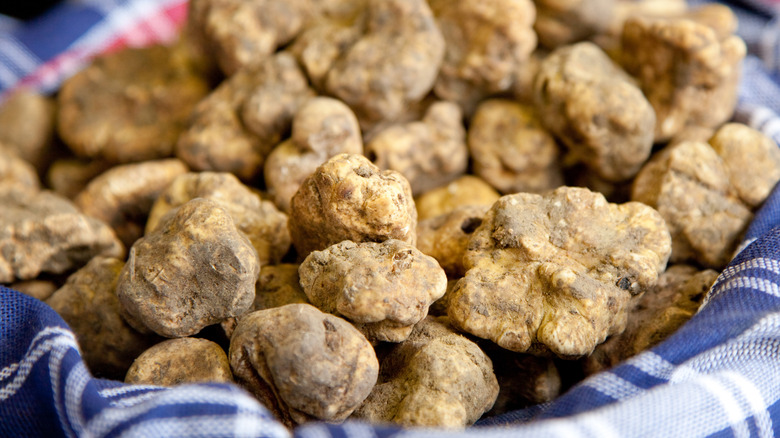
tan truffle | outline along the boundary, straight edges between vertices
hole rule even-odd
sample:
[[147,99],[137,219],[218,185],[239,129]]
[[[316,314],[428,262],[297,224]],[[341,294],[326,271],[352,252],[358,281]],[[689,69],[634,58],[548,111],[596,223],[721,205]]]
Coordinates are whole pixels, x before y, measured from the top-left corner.
[[132,363],[124,379],[125,383],[141,385],[148,385],[171,386],[188,383],[214,382],[218,383],[234,381],[226,352],[217,344],[206,339],[190,338],[179,338],[164,341],[157,344],[140,354]]
[[130,247],[143,233],[145,222],[154,202],[161,192],[177,177],[188,171],[186,165],[178,159],[164,159],[116,166],[92,179],[74,201],[85,214],[103,221],[110,225],[126,247]]
[[489,207],[501,196],[493,187],[482,179],[472,175],[464,175],[445,186],[429,191],[416,198],[415,202],[418,215],[420,221],[438,216],[453,211],[461,206],[475,205]]
[[584,40],[592,36],[601,34],[607,31],[612,23],[615,14],[616,0],[577,0],[573,1],[557,0],[535,0],[537,15],[534,27],[539,39],[540,44],[550,49]]
[[651,159],[636,177],[632,190],[632,200],[642,202],[655,208],[664,217],[673,239],[671,261],[676,263],[695,262],[705,267],[720,269],[730,260],[747,226],[753,218],[752,213],[739,199],[730,182],[725,163],[707,143],[683,142],[666,148]]
[[315,418],[331,422],[341,422],[361,404],[376,382],[379,365],[372,346],[359,331],[343,319],[320,311],[308,304],[291,304],[286,306],[253,312],[241,320],[231,340],[230,349],[230,363],[237,381],[249,390],[283,422],[289,426]]
[[381,363],[379,380],[363,405],[355,413],[353,417],[373,423],[391,422],[404,426],[459,428],[472,424],[493,405],[499,390],[490,359],[480,349],[477,345],[438,320],[428,317],[419,323],[406,341],[393,347]]
[[328,93],[342,100],[354,110],[363,127],[384,120],[393,120],[400,116],[409,105],[422,99],[432,88],[444,54],[444,39],[425,0],[367,0],[368,5],[363,34],[333,65],[328,73],[325,86]]
[[196,334],[204,327],[243,313],[251,306],[255,295],[255,284],[260,268],[256,251],[244,234],[239,232],[227,211],[213,201],[196,198],[169,213],[155,231],[139,239],[131,248],[127,263],[123,269],[117,287],[117,294],[125,312],[124,317],[138,330],[150,330],[167,337],[181,337]]
[[146,226],[146,234],[150,233],[160,225],[160,220],[165,214],[195,198],[209,199],[217,203],[229,213],[238,230],[245,234],[255,248],[261,265],[279,263],[290,247],[291,241],[287,225],[288,219],[286,215],[278,210],[272,202],[261,199],[259,195],[243,184],[234,175],[227,173],[204,172],[192,173],[178,175],[157,198],[150,211]]
[[200,50],[213,56],[221,69],[227,76],[231,76],[244,66],[256,61],[268,58],[280,47],[292,41],[301,30],[309,17],[310,0],[288,0],[284,1],[268,0],[194,0],[189,3],[188,31],[198,37],[194,40],[201,44]]
[[56,193],[70,199],[74,199],[78,194],[82,192],[89,182],[94,178],[110,169],[112,165],[106,161],[69,158],[55,160],[50,166],[46,174],[46,182],[51,189]]
[[469,244],[470,239],[473,233],[482,223],[485,213],[489,210],[489,206],[462,206],[448,213],[418,222],[417,229],[417,248],[423,253],[436,259],[449,277],[462,277],[466,271],[463,261],[463,257]]
[[661,141],[669,139],[685,126],[689,124],[714,128],[728,120],[732,115],[735,107],[742,60],[746,52],[745,43],[737,36],[733,35],[738,20],[727,6],[710,4],[683,15],[662,18],[642,16],[631,17],[625,22],[622,39],[623,51],[622,63],[630,74],[637,76],[641,87],[656,112],[655,141]]
[[125,262],[119,259],[98,256],[70,276],[65,284],[54,293],[46,302],[50,306],[65,320],[76,335],[84,359],[91,373],[98,377],[122,380],[135,358],[145,350],[161,340],[157,337],[139,333],[124,321],[120,314],[120,305],[116,295],[117,280]]
[[180,137],[176,146],[176,154],[194,170],[202,171],[231,172],[246,182],[256,179],[262,171],[265,158],[289,128],[293,115],[300,104],[312,95],[305,77],[293,57],[289,53],[282,52],[262,61],[248,66],[226,80],[198,104],[193,111],[187,128]]
[[371,241],[382,241],[393,238],[405,241],[413,245],[416,241],[416,229],[417,215],[409,184],[403,176],[394,171],[382,171],[361,155],[340,154],[332,158],[322,165],[302,183],[299,190],[292,199],[289,226],[294,245],[301,260],[312,251],[324,249],[331,245],[347,239],[356,242]]
[[153,46],[148,48],[126,49],[95,58],[89,66],[64,82],[58,96],[59,107],[57,125],[60,136],[77,156],[99,158],[118,163],[134,162],[168,157],[173,154],[175,144],[187,121],[193,108],[208,92],[208,84],[179,58],[171,55],[171,49],[163,46]]
[[543,60],[534,83],[534,99],[540,118],[544,125],[566,145],[573,157],[582,162],[603,179],[615,182],[632,178],[650,155],[656,118],[651,105],[629,76],[610,60],[604,52],[592,43],[584,42],[559,48]]
[[668,337],[696,313],[705,295],[719,275],[715,270],[702,270],[686,265],[674,265],[659,277],[657,284],[646,291],[642,296],[637,298],[632,307],[627,327],[623,333],[612,337],[595,349],[593,353],[584,360],[584,367],[586,374],[592,374],[609,368],[624,360],[656,345]]
[[495,203],[473,235],[464,259],[468,271],[457,285],[449,302],[448,313],[454,326],[479,337],[490,339],[506,349],[540,355],[552,353],[561,357],[574,357],[588,354],[609,335],[621,332],[625,328],[629,298],[653,284],[665,267],[671,251],[671,239],[661,214],[641,203],[611,204],[600,194],[582,188],[562,187],[542,196],[524,193],[504,196]]
[[391,169],[399,172],[409,181],[413,194],[417,195],[448,183],[465,173],[468,163],[468,151],[465,140],[465,130],[462,120],[462,114],[458,106],[450,102],[436,102],[429,107],[422,120],[404,124],[392,125],[377,132],[366,146],[366,155],[381,169]]
[[709,142],[715,151],[723,160],[732,186],[742,201],[751,208],[756,208],[765,200],[780,179],[780,149],[774,141],[760,132],[743,124],[735,123],[729,123],[717,130]]
[[0,142],[8,146],[20,157],[31,164],[42,175],[52,158],[56,111],[54,100],[29,89],[18,88],[10,93],[0,107]]
[[13,192],[28,193],[33,194],[39,191],[41,184],[36,169],[28,162],[21,158],[5,143],[0,143],[0,195]]
[[533,3],[529,0],[464,0],[456,2],[445,0],[429,0],[446,42],[446,49],[443,63],[434,88],[436,95],[442,99],[459,103],[466,114],[471,114],[477,102],[486,96],[508,91],[512,85],[516,74],[528,60],[537,43],[536,35],[532,28],[536,13]]
[[408,337],[414,325],[426,316],[430,305],[445,294],[447,281],[446,275],[434,258],[425,255],[408,243],[392,239],[381,243],[369,242],[357,243],[346,241],[330,246],[326,250],[312,252],[299,267],[300,283],[311,303],[325,312],[334,313],[351,321],[372,341],[400,342]]
[[82,267],[95,256],[124,257],[124,248],[110,227],[103,222],[83,214],[68,200],[48,191],[42,191],[35,194],[5,194],[0,196],[0,243],[0,283],[32,279],[45,272],[58,274]]
[[473,172],[504,194],[520,192],[540,193],[563,185],[563,176],[560,164],[560,152],[554,138],[543,126],[533,108],[508,100],[492,99],[480,103],[471,121],[468,136],[468,144],[473,163]]
[[280,209],[289,212],[291,200],[305,178],[312,174],[319,166],[333,156],[342,153],[363,154],[363,144],[360,128],[356,117],[350,108],[338,100],[326,97],[316,97],[303,103],[293,118],[291,138],[277,146],[267,157],[264,167],[264,175],[269,194]]
[[12,283],[9,288],[42,301],[47,299],[59,288],[58,284],[52,281],[34,279],[36,280],[28,280]]

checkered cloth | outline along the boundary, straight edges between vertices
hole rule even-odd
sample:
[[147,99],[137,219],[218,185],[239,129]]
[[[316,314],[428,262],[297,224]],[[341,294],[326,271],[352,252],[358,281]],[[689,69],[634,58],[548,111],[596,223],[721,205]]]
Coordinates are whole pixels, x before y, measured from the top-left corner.
[[[109,436],[295,437],[306,438],[347,437],[461,437],[478,438],[523,437],[617,437],[780,436],[780,206],[780,188],[773,193],[752,222],[741,251],[718,278],[700,311],[667,341],[613,369],[590,377],[554,402],[484,420],[480,424],[460,432],[375,426],[351,421],[341,424],[310,423],[290,432],[275,421],[255,399],[234,385],[202,384],[167,388],[125,385],[119,382],[93,378],[84,366],[74,335],[56,313],[39,301],[0,286],[0,437]],[[7,19],[0,20],[0,91],[23,85],[51,92],[93,54],[126,46],[173,40],[187,10],[183,0],[75,0],[67,1],[37,20],[23,24]],[[740,33],[752,51],[745,64],[739,105],[735,117],[780,141],[780,85],[780,29],[771,4],[743,2],[733,4],[741,22]]]

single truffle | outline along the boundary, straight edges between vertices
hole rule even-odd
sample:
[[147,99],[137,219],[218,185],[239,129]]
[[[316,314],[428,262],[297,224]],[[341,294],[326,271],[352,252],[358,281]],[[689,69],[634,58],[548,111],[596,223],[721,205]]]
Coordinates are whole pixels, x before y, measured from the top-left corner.
[[305,178],[309,176],[322,164],[330,158],[341,153],[363,154],[363,144],[360,128],[356,117],[350,108],[336,98],[318,97],[309,100],[300,106],[293,119],[291,138],[275,147],[267,157],[264,167],[264,175],[269,194],[279,208],[284,211],[289,211],[291,200]]
[[489,206],[462,206],[448,213],[421,221],[417,224],[417,248],[423,253],[436,259],[449,277],[462,277],[466,271],[463,261],[463,257],[469,244],[472,234],[482,223],[485,213],[489,210]]
[[748,207],[755,208],[762,204],[780,179],[780,149],[774,141],[760,132],[743,124],[735,123],[729,123],[717,130],[709,142],[713,149],[723,160],[732,186],[739,197]]
[[301,260],[312,251],[324,249],[331,245],[347,239],[356,242],[371,241],[377,242],[393,238],[405,241],[413,245],[416,241],[416,228],[417,216],[409,182],[396,171],[382,171],[361,155],[339,154],[322,165],[304,181],[292,200],[289,226],[294,245]]
[[591,170],[606,180],[615,182],[629,179],[635,175],[650,155],[656,118],[653,108],[631,78],[600,49],[592,43],[585,42],[558,48],[543,60],[534,82],[534,100],[540,119],[548,129],[566,145],[574,158],[585,163]]
[[160,225],[161,219],[165,214],[195,198],[211,199],[227,211],[238,229],[246,235],[258,253],[258,258],[261,265],[279,263],[289,249],[291,241],[287,225],[288,219],[286,215],[278,210],[272,202],[261,199],[259,195],[243,184],[233,174],[212,172],[193,172],[178,175],[157,198],[150,210],[146,226],[146,234],[152,232]]
[[664,17],[634,16],[625,21],[622,37],[622,63],[630,74],[637,76],[640,86],[656,112],[655,141],[668,140],[686,125],[695,125],[715,128],[731,118],[735,108],[742,61],[746,53],[745,43],[737,36],[733,35],[737,24],[736,18],[728,6],[709,4],[681,16]]
[[155,231],[139,239],[132,247],[126,264],[121,273],[117,288],[118,297],[125,311],[124,316],[137,330],[152,331],[164,337],[182,337],[196,334],[203,328],[240,314],[247,310],[254,300],[256,282],[260,268],[256,250],[244,234],[238,231],[228,212],[213,201],[196,198],[169,213]]
[[431,7],[446,42],[446,49],[443,62],[433,91],[439,98],[459,103],[466,114],[471,114],[477,102],[486,96],[509,91],[518,72],[528,60],[537,43],[536,35],[532,28],[537,13],[531,0],[465,0],[454,2],[446,0],[430,0]]
[[91,180],[74,201],[85,214],[103,221],[110,225],[126,247],[130,247],[143,234],[145,222],[155,200],[175,178],[187,172],[186,164],[177,159],[165,159],[115,166]]
[[7,145],[21,158],[31,164],[42,175],[52,158],[56,111],[54,99],[42,95],[35,91],[24,88],[18,88],[10,93],[0,107],[0,143]]
[[20,292],[24,294],[43,301],[49,298],[59,287],[57,283],[49,280],[40,280],[36,279],[34,280],[26,280],[13,283],[9,286],[9,288]]
[[490,99],[479,104],[471,121],[468,136],[468,144],[473,163],[473,172],[504,194],[520,192],[540,193],[563,185],[563,176],[560,164],[560,152],[554,138],[544,127],[532,107],[501,99]]
[[359,331],[343,319],[320,311],[308,304],[291,304],[286,306],[253,312],[240,321],[231,340],[230,349],[230,363],[237,381],[249,390],[282,421],[289,426],[315,418],[332,422],[343,421],[364,401],[377,379],[379,365],[372,346]]
[[293,116],[298,106],[312,95],[305,77],[293,57],[289,53],[282,52],[269,58],[245,67],[226,80],[195,107],[189,120],[189,125],[179,138],[176,147],[176,154],[194,170],[201,171],[231,172],[244,181],[253,181],[261,174],[265,158],[289,128]]
[[372,341],[400,342],[408,337],[414,325],[426,316],[430,305],[445,294],[447,281],[446,275],[435,259],[424,254],[406,242],[392,239],[381,243],[344,241],[321,251],[312,252],[301,264],[299,270],[301,286],[312,304],[324,311],[342,316],[351,321]]
[[409,105],[424,98],[432,88],[444,54],[445,44],[441,33],[425,0],[368,0],[364,29],[364,34],[335,62],[328,73],[325,85],[328,94],[338,97],[352,108],[363,126],[373,124],[380,121],[399,117]]
[[178,338],[163,341],[146,350],[135,359],[129,369],[124,379],[125,383],[140,385],[174,386],[179,384],[209,382],[221,383],[234,381],[226,352],[217,344],[209,340],[196,338]]
[[82,192],[91,180],[110,169],[112,165],[106,161],[100,160],[92,160],[73,158],[65,158],[55,160],[48,169],[45,179],[48,186],[56,193],[70,199],[75,199],[78,194]]
[[35,194],[24,194],[12,193],[0,195],[0,245],[0,283],[32,279],[44,272],[58,274],[82,267],[95,256],[124,257],[124,248],[110,227],[103,222],[83,214],[68,200],[48,191],[42,191]]
[[582,188],[562,187],[544,195],[521,193],[504,196],[495,203],[473,235],[464,259],[467,273],[458,283],[449,302],[448,313],[454,326],[479,337],[489,339],[509,350],[540,355],[553,354],[566,358],[587,355],[609,335],[621,332],[625,328],[629,298],[654,284],[659,274],[664,270],[671,251],[671,239],[664,220],[658,212],[641,203],[609,204],[601,194]]
[[715,270],[702,270],[686,265],[673,265],[659,277],[657,284],[635,299],[626,329],[623,333],[612,337],[598,347],[583,361],[586,374],[591,374],[608,369],[622,361],[656,345],[671,335],[696,313],[705,295],[717,278],[718,274]]
[[465,139],[465,130],[462,120],[462,113],[458,106],[450,102],[436,102],[430,106],[421,120],[404,124],[392,125],[377,132],[366,146],[366,155],[381,169],[391,169],[399,172],[408,180],[414,195],[419,195],[431,189],[447,184],[466,172],[468,162],[468,152]]
[[462,206],[472,205],[477,206],[491,206],[501,195],[489,184],[479,177],[466,174],[446,185],[429,191],[416,198],[415,202],[418,215],[420,221],[451,212]]
[[607,31],[613,22],[617,0],[577,0],[573,1],[555,0],[535,0],[537,15],[534,27],[539,39],[540,44],[550,49],[554,49],[569,44],[584,40],[592,36],[601,34]]
[[406,341],[393,347],[381,363],[378,382],[364,403],[352,417],[375,423],[391,422],[404,426],[459,428],[472,424],[494,404],[499,388],[493,370],[491,361],[476,344],[453,330],[444,322],[428,317],[419,323]]
[[59,107],[57,124],[58,132],[63,140],[77,156],[103,159],[118,163],[135,162],[172,156],[176,141],[185,126],[193,108],[208,92],[208,84],[190,66],[171,54],[171,49],[160,45],[152,47],[125,49],[95,58],[90,65],[64,82],[58,94]]
[[76,335],[84,359],[93,376],[122,380],[135,358],[145,350],[161,340],[157,337],[140,333],[127,324],[121,316],[120,305],[116,295],[116,284],[125,262],[115,258],[98,256],[70,276],[65,284],[54,293],[46,302],[50,306],[65,320]]
[[9,147],[4,143],[0,143],[0,195],[13,192],[28,193],[33,194],[39,191],[41,184],[35,168],[28,162],[21,158]]

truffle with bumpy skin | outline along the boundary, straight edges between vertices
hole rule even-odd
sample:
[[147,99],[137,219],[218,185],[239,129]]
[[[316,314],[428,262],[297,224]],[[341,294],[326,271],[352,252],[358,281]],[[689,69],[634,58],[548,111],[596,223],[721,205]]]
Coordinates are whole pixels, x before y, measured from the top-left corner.
[[447,281],[446,274],[433,257],[425,255],[408,243],[392,239],[381,243],[344,241],[321,251],[312,252],[299,267],[300,284],[312,304],[324,311],[342,316],[352,322],[372,341],[400,342],[408,337],[414,325],[426,316],[430,305],[445,294]]
[[584,40],[592,36],[601,34],[607,31],[612,23],[615,12],[616,0],[577,0],[573,1],[559,0],[535,0],[537,11],[537,16],[534,27],[539,39],[540,44],[550,49]]
[[49,191],[43,191],[32,194],[13,192],[0,195],[0,245],[0,283],[32,279],[44,272],[58,274],[82,267],[94,256],[123,257],[125,253],[123,246],[110,227],[103,222],[83,214],[72,202]]
[[470,124],[468,136],[468,144],[473,163],[473,172],[503,193],[529,192],[540,193],[563,185],[563,177],[559,160],[560,152],[553,136],[545,129],[532,107],[501,99],[490,99],[479,104]]
[[135,162],[172,156],[178,136],[185,128],[192,109],[208,92],[208,84],[183,58],[172,56],[172,48],[160,46],[126,49],[95,58],[89,66],[65,81],[58,94],[58,112],[57,129],[62,139],[77,156],[98,158],[117,163]]
[[393,347],[384,358],[380,366],[380,374],[377,384],[361,407],[356,412],[352,417],[374,423],[394,423],[404,426],[462,428],[473,423],[494,404],[499,389],[490,358],[477,345],[447,325],[446,321],[428,317],[419,323],[406,341]]
[[145,222],[156,199],[174,179],[188,171],[185,164],[177,159],[164,159],[116,166],[93,178],[76,197],[74,201],[85,214],[104,221],[112,227],[127,248],[143,235]]
[[206,170],[232,173],[245,181],[255,180],[262,171],[265,158],[289,128],[293,115],[300,104],[311,96],[312,92],[302,71],[290,54],[282,52],[262,61],[247,66],[223,82],[194,108],[187,128],[179,138],[176,147],[176,154],[194,170],[201,171]]
[[629,298],[653,285],[665,267],[671,251],[671,239],[664,220],[658,212],[641,203],[609,204],[601,194],[581,188],[562,187],[544,195],[521,193],[504,196],[495,203],[473,235],[464,259],[467,270],[465,277],[458,282],[449,301],[448,314],[454,326],[479,337],[490,339],[506,349],[540,355],[552,353],[565,358],[587,355],[609,335],[621,332],[625,328]]
[[719,269],[728,262],[753,216],[748,207],[741,202],[730,182],[726,164],[707,143],[693,142],[682,142],[664,149],[650,160],[642,169],[634,180],[631,196],[631,200],[642,202],[656,209],[664,217],[673,238],[671,261],[677,263],[694,262],[706,267]]
[[421,120],[404,124],[391,125],[377,132],[366,146],[366,154],[380,169],[391,169],[399,172],[409,181],[413,194],[417,195],[450,182],[466,172],[468,161],[468,151],[465,141],[465,131],[462,120],[462,114],[458,106],[450,102],[436,102],[429,107]]
[[96,376],[113,379],[122,379],[135,358],[145,350],[161,340],[157,337],[140,333],[125,322],[121,315],[120,304],[116,295],[116,284],[125,262],[115,258],[98,256],[70,276],[65,284],[45,301],[65,320],[76,335],[85,361],[91,373]]
[[537,43],[536,35],[532,28],[537,13],[531,0],[463,0],[455,2],[444,0],[430,0],[431,7],[446,42],[446,49],[441,69],[433,90],[439,98],[459,103],[466,114],[471,114],[478,101],[487,96],[509,91],[517,75],[529,58]]
[[585,42],[557,49],[543,60],[534,82],[534,100],[541,122],[566,145],[574,158],[584,163],[603,179],[614,182],[622,181],[633,177],[650,155],[656,118],[653,108],[631,78],[600,49],[592,43]]
[[168,213],[154,231],[138,240],[132,247],[126,264],[121,273],[117,286],[117,294],[123,307],[126,320],[139,331],[153,331],[162,336],[174,338],[194,335],[205,327],[243,313],[251,306],[255,296],[255,285],[260,269],[257,253],[245,235],[238,231],[228,212],[213,201],[197,198]]
[[737,93],[742,61],[746,52],[745,43],[737,36],[733,35],[737,24],[736,18],[728,6],[711,4],[682,15],[668,17],[634,16],[625,21],[622,37],[622,63],[630,74],[637,76],[640,86],[655,110],[657,121],[655,128],[655,141],[668,140],[686,125],[695,125],[715,128],[731,118],[737,101]]
[[327,161],[303,182],[292,200],[289,226],[294,245],[301,260],[312,251],[324,249],[343,240],[380,242],[392,238],[415,244],[417,215],[409,183],[402,175],[394,171],[382,171],[362,155],[340,154]]
[[267,157],[264,167],[264,176],[269,194],[280,209],[289,212],[291,200],[305,178],[312,174],[319,166],[333,156],[341,153],[358,154],[363,153],[363,143],[358,122],[351,109],[339,100],[326,97],[315,97],[302,104],[293,118],[291,138],[275,147]]
[[479,177],[467,174],[460,177],[447,185],[428,191],[417,198],[415,202],[417,209],[418,217],[420,221],[451,212],[462,206],[472,205],[489,207],[501,196],[492,186]]
[[463,264],[463,258],[473,233],[482,223],[485,213],[489,210],[490,206],[470,206],[466,205],[458,208],[448,213],[418,222],[417,229],[417,246],[420,251],[427,255],[434,257],[450,278],[464,276],[466,270]]
[[444,39],[425,0],[368,0],[364,29],[364,34],[336,61],[328,72],[325,87],[328,93],[342,100],[354,110],[363,127],[385,120],[397,119],[412,103],[422,100],[432,88],[444,54]]
[[625,331],[621,334],[611,337],[605,342],[596,347],[593,353],[586,358],[583,365],[587,375],[605,370],[631,357],[660,343],[680,327],[696,313],[707,292],[715,281],[719,273],[713,270],[699,270],[693,266],[683,265],[670,266],[659,278],[657,284],[636,298],[630,311],[630,317]]
[[226,352],[217,344],[209,340],[196,338],[178,338],[166,340],[155,345],[140,354],[132,363],[124,379],[125,383],[140,385],[172,386],[181,384],[210,382],[221,383],[234,381]]
[[285,306],[253,312],[241,319],[231,339],[229,355],[231,367],[238,382],[250,391],[287,426],[313,419],[335,422],[343,421],[362,403],[376,382],[379,365],[372,346],[361,333],[345,320],[323,312],[308,304],[291,304]]
[[4,143],[0,143],[0,194],[13,192],[34,193],[40,191],[41,184],[35,168],[28,162],[18,156],[13,150]]
[[160,223],[160,219],[170,211],[195,198],[209,199],[217,203],[229,213],[237,228],[247,236],[257,251],[259,260],[262,265],[279,263],[289,249],[291,241],[287,225],[288,219],[286,215],[278,210],[272,202],[261,199],[259,195],[243,184],[233,175],[228,173],[200,172],[178,175],[158,197],[151,209],[146,225],[146,234],[151,233]]
[[708,141],[718,155],[722,158],[732,186],[742,201],[750,207],[755,208],[762,204],[780,179],[780,149],[775,141],[758,131],[746,125],[738,123],[729,123],[719,128]]

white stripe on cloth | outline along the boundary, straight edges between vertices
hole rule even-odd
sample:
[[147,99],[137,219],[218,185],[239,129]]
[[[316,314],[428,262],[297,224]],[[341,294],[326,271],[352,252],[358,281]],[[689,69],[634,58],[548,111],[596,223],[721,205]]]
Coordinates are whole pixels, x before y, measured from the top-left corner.
[[178,437],[200,438],[217,437],[225,437],[227,431],[233,431],[230,436],[251,438],[256,437],[272,437],[287,438],[291,436],[289,431],[278,423],[247,414],[240,414],[231,416],[208,415],[178,418],[170,418],[154,419],[136,424],[124,431],[119,436],[124,438],[137,437],[142,438],[153,437],[157,438]]
[[73,426],[74,431],[77,436],[83,436],[83,431],[82,426],[85,422],[82,409],[82,401],[84,392],[91,377],[85,366],[83,361],[80,360],[68,373],[64,390],[65,394],[65,409],[69,424]]
[[49,370],[50,386],[53,392],[53,399],[55,407],[62,429],[68,437],[75,437],[77,432],[68,426],[67,417],[62,400],[60,384],[61,379],[60,375],[62,370],[62,361],[71,347],[59,345],[52,349],[49,359]]
[[603,394],[616,400],[621,400],[637,395],[645,390],[608,371],[599,373],[584,381],[583,385],[591,388]]
[[141,391],[158,390],[165,390],[165,387],[150,385],[125,385],[116,387],[103,389],[98,392],[101,397],[107,398],[111,398],[119,396],[123,396],[127,394]]

